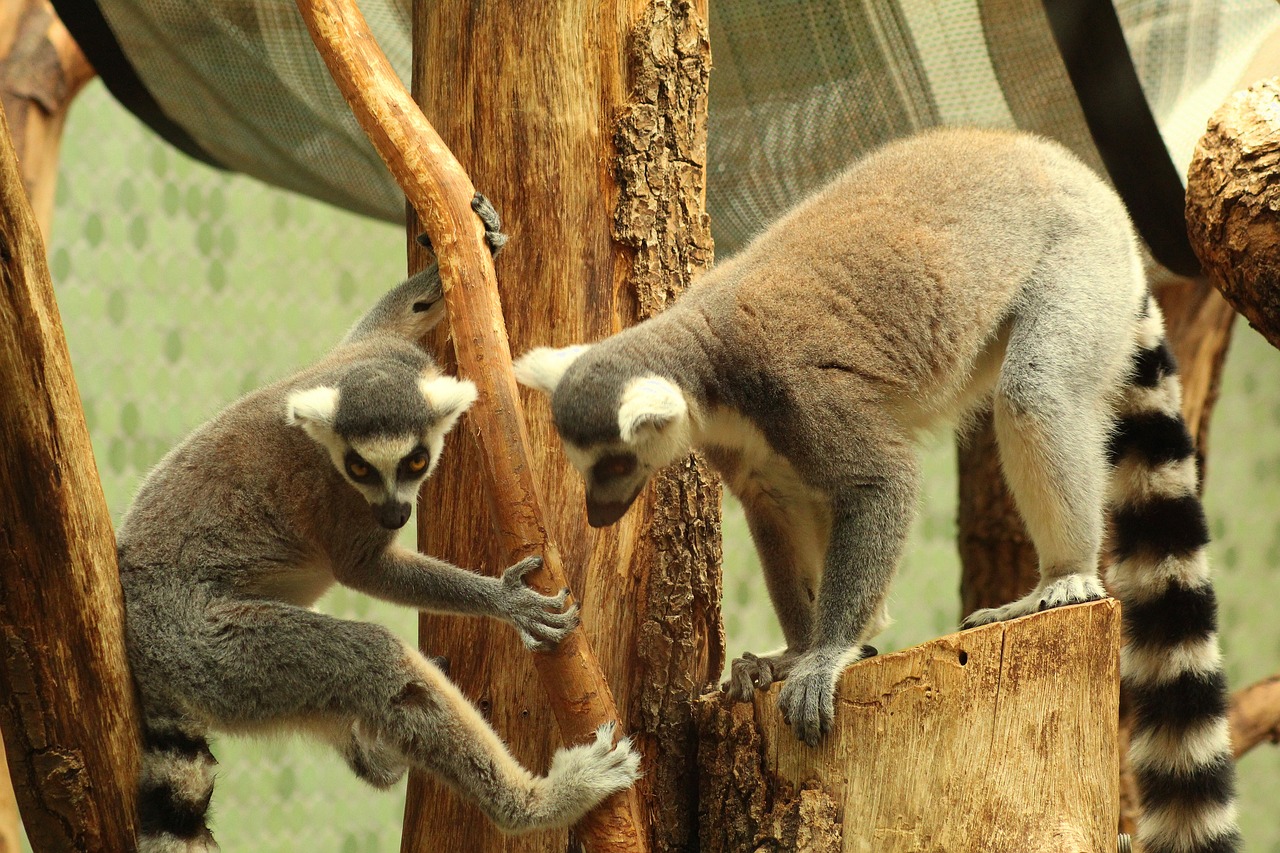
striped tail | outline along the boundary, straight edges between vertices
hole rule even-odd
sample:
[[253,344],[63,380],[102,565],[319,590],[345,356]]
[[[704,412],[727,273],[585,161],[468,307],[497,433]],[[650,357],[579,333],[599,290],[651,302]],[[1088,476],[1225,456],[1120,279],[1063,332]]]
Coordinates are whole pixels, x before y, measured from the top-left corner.
[[205,822],[213,789],[215,760],[202,730],[166,717],[166,719],[148,719],[144,729],[142,765],[138,801],[139,825],[139,853],[212,853],[219,849]]
[[1123,604],[1125,642],[1121,658],[1122,682],[1134,709],[1130,756],[1144,811],[1138,836],[1145,853],[1230,853],[1242,845],[1236,824],[1235,773],[1227,720],[1227,688],[1217,641],[1216,602],[1207,559],[1208,528],[1198,494],[1195,449],[1181,412],[1181,387],[1158,308],[1150,298],[1139,325],[1138,347],[1109,451],[1113,470],[1111,490],[1115,561],[1108,574],[1109,585]]

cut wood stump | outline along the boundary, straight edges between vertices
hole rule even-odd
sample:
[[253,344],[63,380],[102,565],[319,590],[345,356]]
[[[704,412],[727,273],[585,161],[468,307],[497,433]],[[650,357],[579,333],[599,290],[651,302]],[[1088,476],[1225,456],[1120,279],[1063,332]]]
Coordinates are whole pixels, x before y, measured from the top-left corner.
[[702,853],[791,850],[807,853],[1113,853],[1117,847],[1120,605],[1111,599],[1056,610],[946,636],[917,647],[860,662],[848,669],[839,688],[833,731],[816,750],[799,743],[776,710],[777,685],[748,704],[734,704],[721,694],[704,696],[699,705],[701,794],[699,803]]

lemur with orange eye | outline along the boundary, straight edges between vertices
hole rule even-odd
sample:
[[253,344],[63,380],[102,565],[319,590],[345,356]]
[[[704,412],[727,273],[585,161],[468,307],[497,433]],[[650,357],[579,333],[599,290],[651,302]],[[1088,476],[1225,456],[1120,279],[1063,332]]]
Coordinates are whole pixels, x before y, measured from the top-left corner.
[[[311,367],[236,401],[172,450],[146,478],[118,533],[118,554],[127,613],[125,637],[144,717],[144,752],[139,791],[140,853],[195,853],[218,849],[205,820],[214,780],[206,732],[269,733],[292,729],[330,741],[357,775],[376,787],[389,787],[412,765],[434,773],[474,802],[504,830],[515,832],[572,824],[608,795],[632,785],[640,760],[626,739],[614,746],[610,725],[600,728],[593,743],[557,751],[546,776],[536,776],[518,763],[483,718],[434,663],[379,625],[339,619],[313,611],[310,606],[336,581],[379,598],[419,609],[498,617],[512,623],[529,649],[551,649],[577,625],[576,607],[565,609],[567,592],[544,596],[521,582],[541,561],[533,556],[490,578],[396,545],[396,530],[405,524],[418,489],[439,458],[445,435],[477,397],[473,384],[444,375],[418,342],[443,316],[441,279],[434,266],[390,291],[330,354]],[[495,213],[479,196],[472,207],[486,220],[491,248],[502,244]]]

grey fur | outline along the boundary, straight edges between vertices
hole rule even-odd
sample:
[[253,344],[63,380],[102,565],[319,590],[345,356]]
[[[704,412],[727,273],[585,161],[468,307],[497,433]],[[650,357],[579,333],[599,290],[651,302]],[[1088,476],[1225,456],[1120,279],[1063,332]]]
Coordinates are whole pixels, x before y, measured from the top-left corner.
[[[1103,596],[1097,573],[1109,479],[1107,443],[1118,408],[1146,412],[1144,393],[1128,392],[1134,352],[1162,338],[1158,313],[1143,314],[1148,297],[1133,227],[1117,194],[1065,149],[1037,137],[996,131],[951,129],[930,132],[877,150],[788,214],[737,255],[708,273],[663,314],[588,347],[533,350],[515,364],[520,381],[551,394],[552,414],[570,460],[583,476],[591,525],[616,522],[654,472],[699,447],[742,502],[788,647],[780,652],[734,660],[726,687],[739,700],[784,677],[778,705],[799,738],[816,745],[831,725],[838,677],[863,651],[858,645],[885,624],[883,598],[898,563],[918,496],[917,438],[947,423],[962,423],[984,401],[992,402],[1004,471],[1040,557],[1041,584],[1008,606],[970,615],[974,624]],[[1202,809],[1173,809],[1159,833],[1230,837],[1231,812],[1217,799]],[[1129,560],[1134,588],[1160,587],[1162,564]],[[1220,741],[1198,735],[1199,753],[1178,746],[1194,768],[1221,757]],[[1194,649],[1197,671],[1216,672],[1216,641]],[[1159,476],[1133,463],[1134,495]],[[1175,391],[1167,391],[1159,405],[1176,413]],[[1182,475],[1165,489],[1187,490]],[[1152,789],[1152,800],[1177,794]],[[1207,711],[1204,725],[1222,723]]]
[[[626,740],[614,746],[611,729],[601,731],[595,742],[556,753],[549,776],[536,777],[520,766],[478,713],[434,664],[379,625],[336,619],[309,608],[334,581],[386,600],[420,609],[490,616],[510,622],[530,649],[551,649],[577,625],[576,606],[565,610],[567,592],[545,597],[522,582],[541,560],[531,556],[493,578],[396,546],[394,531],[439,454],[445,432],[474,398],[474,387],[442,375],[418,342],[441,315],[412,308],[433,277],[425,273],[395,288],[376,305],[333,352],[311,367],[236,401],[172,450],[147,477],[118,531],[118,552],[127,613],[127,645],[148,731],[176,732],[144,756],[142,851],[214,849],[202,813],[212,789],[203,736],[209,729],[253,734],[294,728],[331,741],[355,773],[377,787],[387,787],[411,765],[433,772],[476,803],[506,831],[572,824],[605,796],[629,786],[637,775],[638,758]],[[367,471],[358,483],[347,466],[354,457]]]

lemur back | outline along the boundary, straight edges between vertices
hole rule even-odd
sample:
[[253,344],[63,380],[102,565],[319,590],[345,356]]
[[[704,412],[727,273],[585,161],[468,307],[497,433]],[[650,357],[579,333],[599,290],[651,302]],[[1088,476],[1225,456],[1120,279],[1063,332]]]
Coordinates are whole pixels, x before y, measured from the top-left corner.
[[871,154],[777,222],[734,258],[710,271],[664,314],[588,347],[534,350],[517,362],[517,378],[552,395],[552,414],[570,460],[584,477],[589,522],[603,526],[619,519],[653,472],[699,447],[741,500],[788,646],[777,652],[734,660],[726,687],[738,700],[785,678],[778,704],[799,738],[816,745],[831,723],[837,679],[886,619],[882,602],[901,553],[918,494],[917,439],[942,424],[961,423],[984,402],[992,405],[1003,470],[1040,559],[1041,583],[1009,606],[971,613],[967,625],[1005,619],[1104,595],[1097,573],[1107,504],[1113,505],[1122,548],[1110,574],[1125,605],[1125,681],[1142,709],[1134,754],[1147,813],[1141,836],[1152,853],[1235,850],[1232,768],[1225,735],[1224,696],[1193,459],[1178,409],[1179,391],[1156,308],[1148,297],[1136,238],[1121,201],[1109,187],[1062,147],[1036,137],[996,131],[941,130],[896,143]]
[[[607,795],[629,786],[637,776],[638,758],[626,740],[614,745],[611,725],[600,728],[594,743],[557,751],[546,777],[535,776],[517,762],[481,716],[435,664],[381,626],[334,618],[308,609],[335,581],[389,601],[422,609],[492,616],[510,621],[530,649],[551,649],[577,624],[576,607],[565,610],[567,592],[545,597],[521,581],[541,560],[530,557],[492,578],[395,545],[419,487],[440,456],[445,435],[476,398],[473,384],[443,375],[418,342],[443,316],[439,275],[431,268],[390,291],[329,355],[313,366],[235,402],[166,455],[144,482],[117,535],[126,611],[126,643],[144,717],[144,752],[139,791],[140,853],[216,850],[205,817],[213,791],[213,757],[206,738],[210,730],[250,734],[294,730],[332,743],[356,774],[377,788],[392,785],[410,765],[438,774],[508,832],[570,825]],[[497,217],[479,196],[475,205],[497,243]]]

